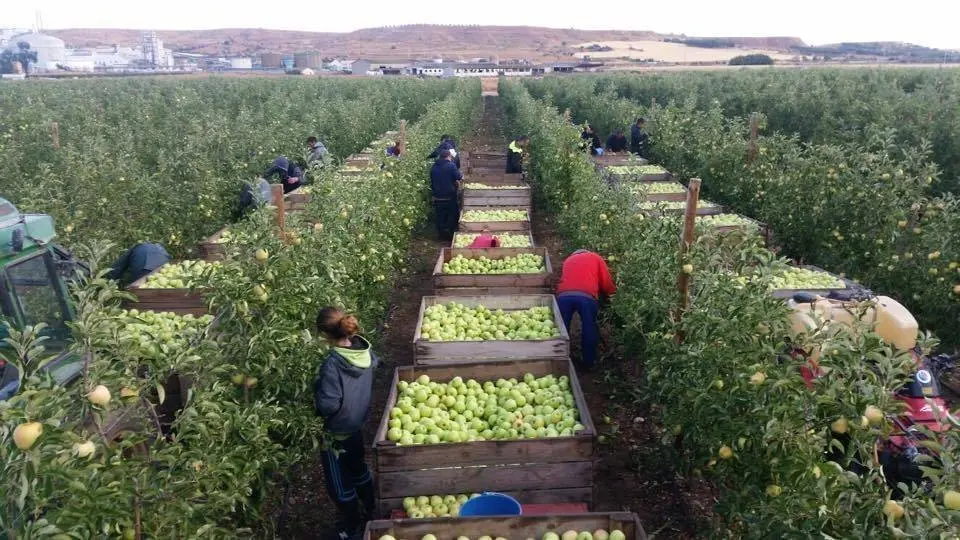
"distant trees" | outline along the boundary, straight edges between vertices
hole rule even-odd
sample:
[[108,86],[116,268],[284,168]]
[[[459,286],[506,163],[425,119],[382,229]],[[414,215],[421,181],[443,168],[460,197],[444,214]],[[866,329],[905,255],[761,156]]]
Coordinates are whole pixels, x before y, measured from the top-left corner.
[[14,63],[19,62],[23,69],[24,73],[28,72],[29,65],[38,61],[37,51],[32,51],[29,43],[22,41],[17,44],[17,51],[5,50],[0,56],[0,73],[15,73]]
[[738,65],[742,66],[751,65],[773,65],[774,61],[771,57],[765,54],[749,54],[747,55],[741,55],[730,59],[727,65]]

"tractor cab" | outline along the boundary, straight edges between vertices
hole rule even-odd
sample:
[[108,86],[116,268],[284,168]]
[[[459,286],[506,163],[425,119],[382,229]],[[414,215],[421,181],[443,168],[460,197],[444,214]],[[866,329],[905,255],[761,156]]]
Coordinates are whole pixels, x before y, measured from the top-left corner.
[[54,223],[50,216],[20,213],[12,203],[0,197],[0,401],[6,400],[18,391],[22,376],[16,366],[8,361],[12,348],[2,340],[8,337],[10,327],[19,329],[44,323],[46,327],[43,331],[45,352],[60,355],[44,367],[54,378],[58,384],[66,384],[78,376],[82,366],[79,358],[69,353],[70,330],[67,324],[73,317],[67,282],[75,278],[80,267],[66,250],[52,243],[55,237]]

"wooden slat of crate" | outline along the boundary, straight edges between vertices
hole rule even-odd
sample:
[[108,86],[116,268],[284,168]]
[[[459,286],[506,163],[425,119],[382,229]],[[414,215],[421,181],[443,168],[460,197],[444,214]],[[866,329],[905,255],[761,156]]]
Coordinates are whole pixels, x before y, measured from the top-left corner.
[[487,169],[476,171],[470,171],[469,168],[464,171],[465,178],[465,182],[478,182],[498,184],[518,184],[523,183],[523,177],[521,173],[506,173],[503,168],[495,171]]
[[[383,501],[411,496],[489,491],[547,491],[560,490],[551,501],[549,494],[538,494],[541,502],[563,502],[573,488],[590,495],[579,502],[589,502],[592,498],[593,470],[596,430],[574,367],[569,358],[540,358],[489,363],[477,362],[431,366],[403,366],[395,369],[390,391],[373,446],[379,498]],[[411,382],[424,373],[434,381],[447,382],[458,376],[480,382],[502,378],[522,378],[527,372],[539,377],[550,375],[567,375],[583,429],[572,436],[564,437],[417,445],[399,445],[386,439],[390,414],[398,399],[397,385],[401,380]]]
[[[642,209],[643,212],[649,215],[657,215],[658,213],[662,213],[666,215],[676,215],[685,213],[685,209],[681,208],[669,208],[659,209],[653,208],[655,209]],[[716,206],[705,206],[697,208],[696,215],[700,216],[721,214],[723,211],[722,207]]]
[[198,249],[201,259],[210,262],[223,260],[226,256],[225,245],[218,242],[224,232],[228,230],[229,226],[225,226],[212,235],[208,237],[199,243]]
[[[498,288],[501,294],[525,294],[544,292],[549,292],[550,281],[553,270],[546,248],[529,247],[531,248],[442,248],[433,272],[434,287],[438,290],[460,288]],[[527,253],[533,253],[543,257],[546,271],[542,273],[486,274],[444,274],[442,268],[444,264],[459,255],[469,259],[484,257],[491,259],[500,259]],[[440,294],[452,294],[457,291],[446,291]],[[471,291],[462,291],[461,294],[469,295]]]
[[181,314],[203,315],[209,313],[209,309],[202,295],[202,291],[191,291],[187,289],[177,289],[143,288],[148,278],[155,273],[159,272],[161,267],[134,282],[127,289],[136,296],[137,300],[124,303],[127,309],[149,310],[159,312],[169,312]]
[[472,207],[468,209],[465,208],[461,214],[461,219],[459,225],[459,231],[466,232],[481,232],[485,230],[492,232],[515,231],[527,231],[531,229],[530,217],[532,208],[528,207],[487,207],[486,210],[522,210],[526,212],[527,218],[520,221],[499,221],[469,222],[463,221],[463,214],[470,210],[479,210],[479,208]]
[[[530,247],[535,247],[534,239],[532,233],[527,231],[508,231],[503,234],[519,235],[523,235],[528,237],[530,241]],[[467,232],[463,233],[459,232],[455,232],[452,242],[450,247],[456,248],[456,242],[459,235],[474,234],[481,234],[478,232]]]
[[627,512],[565,514],[522,516],[498,516],[389,520],[372,521],[367,524],[363,540],[377,540],[387,534],[399,540],[415,540],[429,534],[435,535],[438,540],[454,540],[459,537],[477,538],[482,536],[501,537],[510,540],[522,540],[526,538],[542,538],[545,533],[552,532],[561,535],[568,530],[593,532],[598,529],[619,530],[624,533],[626,540],[645,540],[647,536],[636,514]]
[[[569,336],[561,318],[555,297],[551,295],[506,295],[502,296],[459,296],[455,298],[434,296],[426,296],[422,298],[418,321],[413,340],[416,365],[426,365],[456,362],[468,362],[480,360],[502,360],[507,359],[569,357]],[[511,310],[527,309],[538,306],[550,306],[554,316],[554,322],[560,332],[560,336],[541,340],[495,340],[473,341],[428,341],[422,337],[421,332],[425,310],[428,306],[452,301],[469,306],[482,305],[492,310],[498,309]]]
[[[556,489],[517,491],[498,491],[516,499],[523,505],[572,504],[581,504],[592,499],[592,488],[562,488]],[[403,509],[403,498],[380,499],[379,504],[380,514],[386,516],[394,511]]]

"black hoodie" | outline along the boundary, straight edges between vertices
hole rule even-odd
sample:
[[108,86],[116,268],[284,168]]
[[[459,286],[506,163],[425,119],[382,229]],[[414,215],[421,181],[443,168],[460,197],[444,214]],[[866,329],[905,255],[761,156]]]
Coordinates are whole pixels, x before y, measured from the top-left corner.
[[317,378],[314,383],[315,407],[318,415],[324,419],[326,431],[336,434],[350,434],[360,430],[368,415],[371,403],[374,371],[379,361],[373,353],[369,342],[360,336],[353,336],[351,347],[331,347],[321,367]]

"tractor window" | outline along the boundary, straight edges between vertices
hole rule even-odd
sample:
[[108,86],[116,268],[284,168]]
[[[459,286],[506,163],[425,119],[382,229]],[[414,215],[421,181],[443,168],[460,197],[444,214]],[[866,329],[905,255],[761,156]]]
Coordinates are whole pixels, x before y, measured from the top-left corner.
[[7,274],[13,289],[13,294],[24,317],[25,325],[35,325],[42,322],[47,324],[52,338],[64,338],[70,333],[65,324],[65,319],[68,314],[64,313],[65,304],[53,280],[56,276],[51,276],[45,256],[36,256],[8,267]]

